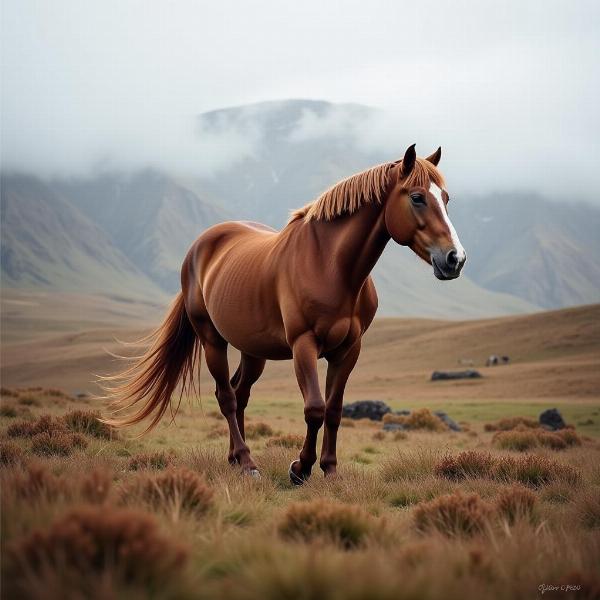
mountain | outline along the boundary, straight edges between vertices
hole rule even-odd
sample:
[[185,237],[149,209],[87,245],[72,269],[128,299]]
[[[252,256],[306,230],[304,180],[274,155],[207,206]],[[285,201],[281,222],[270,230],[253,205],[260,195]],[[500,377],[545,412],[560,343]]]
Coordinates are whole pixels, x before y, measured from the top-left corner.
[[167,175],[156,170],[147,169],[128,174],[118,173],[104,174],[85,179],[54,182],[55,187],[110,237],[115,246],[124,254],[144,273],[162,288],[171,293],[179,290],[181,263],[190,245],[204,229],[214,224],[231,218],[225,211],[214,206],[205,193],[202,198]]
[[513,294],[543,308],[557,308],[573,305],[600,302],[600,234],[600,210],[584,204],[550,202],[535,194],[507,193],[476,197],[451,207],[454,222],[466,247],[473,249],[469,254],[468,275],[477,283],[487,289]]
[[17,175],[3,175],[1,182],[2,233],[1,252],[2,286],[80,292],[93,292],[109,296],[161,301],[165,299],[164,291],[143,273],[115,246],[103,231],[48,184],[34,177]]

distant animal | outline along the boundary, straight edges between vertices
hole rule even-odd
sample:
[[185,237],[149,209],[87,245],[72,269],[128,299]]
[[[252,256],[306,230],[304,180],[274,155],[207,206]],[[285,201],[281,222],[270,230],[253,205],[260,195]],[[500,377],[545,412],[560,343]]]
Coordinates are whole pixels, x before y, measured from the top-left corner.
[[[432,266],[434,275],[442,281],[458,278],[467,256],[446,211],[449,198],[441,172],[437,168],[441,155],[441,148],[425,159],[417,157],[413,144],[400,160],[379,165],[339,182],[310,204],[294,212],[286,226],[279,232],[255,222],[227,222],[209,228],[193,243],[183,262],[181,273],[182,288],[164,322],[148,340],[152,346],[130,369],[104,380],[114,408],[126,411],[106,420],[116,426],[132,425],[149,417],[149,430],[156,425],[170,406],[172,395],[178,385],[190,391],[203,348],[208,369],[216,383],[216,398],[230,429],[229,463],[239,464],[246,473],[260,475],[245,440],[244,415],[252,385],[260,378],[267,360],[292,359],[303,400],[307,434],[298,459],[291,463],[288,476],[295,485],[307,480],[317,459],[317,433],[325,425],[320,465],[326,476],[336,473],[336,443],[346,383],[361,350],[361,339],[376,314],[378,299],[370,273],[390,239],[409,248]],[[242,353],[236,372],[230,377],[227,350],[229,343]],[[328,362],[324,399],[319,386],[317,360],[322,357]]]
[[486,366],[496,366],[500,364],[507,364],[511,361],[510,360],[509,356],[503,355],[504,356],[490,355],[487,360],[486,362]]

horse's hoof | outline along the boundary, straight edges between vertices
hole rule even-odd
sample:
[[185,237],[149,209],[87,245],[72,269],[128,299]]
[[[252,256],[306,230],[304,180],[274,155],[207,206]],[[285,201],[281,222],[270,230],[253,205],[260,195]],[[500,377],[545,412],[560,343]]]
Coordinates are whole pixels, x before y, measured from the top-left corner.
[[291,462],[288,473],[290,480],[293,485],[298,486],[303,485],[305,481],[306,481],[308,477],[303,475],[298,475],[292,470],[293,465],[301,461],[297,459]]
[[256,468],[254,468],[247,471],[246,471],[249,476],[260,481],[261,477],[259,470]]

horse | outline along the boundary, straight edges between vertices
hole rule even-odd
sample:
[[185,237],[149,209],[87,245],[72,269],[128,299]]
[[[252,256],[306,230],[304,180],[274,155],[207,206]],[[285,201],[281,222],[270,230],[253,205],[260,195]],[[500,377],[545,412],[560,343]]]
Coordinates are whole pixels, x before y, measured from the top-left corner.
[[[181,268],[181,289],[162,325],[147,339],[150,347],[130,368],[107,379],[106,386],[116,414],[105,421],[119,428],[151,419],[146,432],[155,427],[171,405],[171,398],[178,385],[189,391],[193,386],[203,350],[208,370],[214,380],[219,407],[228,424],[230,437],[228,461],[252,476],[261,476],[245,441],[244,416],[252,386],[260,378],[267,360],[293,360],[296,378],[304,403],[305,441],[297,459],[289,467],[290,482],[299,486],[307,480],[317,459],[317,435],[325,425],[319,464],[326,477],[337,473],[336,444],[346,384],[360,354],[362,337],[372,322],[378,306],[377,293],[370,273],[390,240],[407,247],[432,266],[435,277],[443,281],[458,278],[467,256],[446,211],[449,198],[439,166],[441,147],[427,158],[417,157],[414,143],[399,160],[382,164],[342,180],[305,207],[295,211],[281,232],[256,222],[225,222],[207,229],[190,247]],[[227,352],[229,343],[240,351],[241,360],[234,374],[230,377]],[[316,361],[324,357],[328,363],[324,398],[319,385]]]

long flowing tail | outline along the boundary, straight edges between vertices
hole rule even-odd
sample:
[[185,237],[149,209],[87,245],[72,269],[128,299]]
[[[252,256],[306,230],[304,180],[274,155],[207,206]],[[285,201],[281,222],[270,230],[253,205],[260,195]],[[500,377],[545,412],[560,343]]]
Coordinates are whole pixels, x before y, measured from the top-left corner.
[[[129,426],[151,417],[146,433],[156,426],[171,404],[171,396],[181,382],[181,391],[178,404],[173,415],[177,412],[183,393],[195,389],[195,373],[201,357],[201,344],[190,322],[186,312],[182,293],[179,293],[162,325],[139,343],[150,343],[149,349],[141,356],[136,358],[134,364],[124,371],[115,375],[100,378],[101,384],[109,399],[115,416],[104,420],[115,427]],[[128,411],[135,407],[134,412]]]

